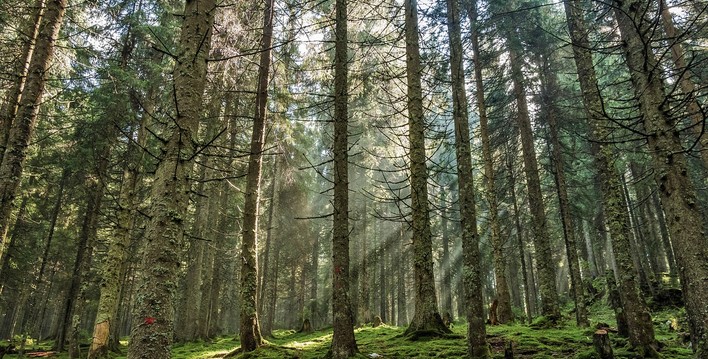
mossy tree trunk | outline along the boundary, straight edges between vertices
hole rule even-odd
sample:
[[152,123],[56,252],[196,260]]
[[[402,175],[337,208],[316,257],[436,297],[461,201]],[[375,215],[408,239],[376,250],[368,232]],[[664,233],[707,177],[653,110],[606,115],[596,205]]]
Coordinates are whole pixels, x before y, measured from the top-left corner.
[[600,145],[593,151],[595,158],[595,164],[602,190],[603,202],[603,213],[607,222],[612,242],[619,282],[620,296],[629,329],[630,342],[647,356],[656,356],[656,343],[651,318],[639,290],[636,270],[632,261],[630,251],[630,224],[623,200],[621,177],[615,165],[616,154],[609,143],[610,135],[602,123],[606,118],[604,113],[596,75],[594,68],[580,0],[567,0],[565,3],[566,17],[573,45],[573,51],[584,104],[591,130],[592,139]]
[[263,343],[261,334],[257,308],[257,244],[258,222],[260,207],[260,195],[263,155],[265,143],[267,102],[268,98],[268,84],[270,75],[271,51],[273,32],[273,0],[266,0],[263,15],[263,32],[260,44],[260,58],[258,76],[258,84],[256,94],[256,108],[251,139],[244,209],[243,233],[241,247],[241,256],[242,260],[240,297],[241,301],[240,326],[239,334],[242,352],[249,352],[254,350]]
[[178,53],[173,76],[176,116],[165,130],[162,145],[162,157],[156,168],[150,196],[149,220],[144,235],[146,246],[142,261],[142,274],[139,280],[133,317],[133,324],[128,354],[129,359],[163,359],[171,357],[170,349],[173,333],[173,308],[182,246],[185,217],[189,199],[190,186],[188,180],[194,155],[197,149],[194,141],[202,111],[202,99],[206,81],[207,59],[211,45],[211,37],[216,9],[215,0],[186,0]]
[[413,249],[415,308],[413,318],[405,333],[409,335],[419,332],[446,333],[450,331],[444,324],[438,311],[433,268],[432,245],[432,237],[430,225],[427,182],[428,176],[426,164],[425,137],[425,120],[423,110],[423,100],[421,82],[421,65],[419,41],[419,33],[417,9],[417,0],[405,0],[404,4],[405,10],[405,27],[407,92],[407,100],[409,135],[409,154],[410,176]]
[[[450,46],[450,55],[453,109],[457,171],[457,178],[459,186],[459,199],[462,234],[462,278],[465,289],[463,304],[466,308],[466,317],[468,324],[467,336],[468,358],[488,358],[490,354],[486,341],[486,332],[484,316],[481,273],[481,260],[475,203],[475,194],[472,172],[472,164],[465,79],[463,61],[463,48],[461,39],[460,12],[459,0],[447,0],[447,21]],[[509,292],[507,287],[505,299],[510,311],[504,315],[511,316]],[[502,284],[506,286],[505,276],[501,275],[504,279]]]
[[572,218],[570,202],[565,176],[565,167],[561,148],[562,144],[559,135],[559,112],[554,101],[560,90],[557,83],[556,76],[552,67],[554,61],[546,56],[539,56],[538,65],[541,69],[541,95],[550,134],[549,138],[551,150],[550,155],[559,203],[559,208],[568,262],[568,267],[571,283],[571,294],[575,303],[575,313],[577,326],[586,327],[590,326],[585,301],[584,289],[581,276],[575,228]]
[[472,59],[474,66],[474,78],[476,90],[476,102],[479,114],[480,124],[480,135],[482,143],[482,152],[484,167],[484,182],[486,189],[485,197],[489,206],[488,223],[490,230],[490,240],[492,244],[495,281],[496,285],[496,297],[498,301],[497,311],[499,323],[504,324],[513,320],[509,287],[505,272],[506,268],[506,255],[504,251],[504,245],[506,241],[502,238],[498,216],[498,202],[496,192],[494,169],[494,162],[490,137],[489,122],[485,98],[482,71],[481,51],[479,43],[478,1],[466,0],[467,10],[471,28]]
[[40,23],[34,50],[28,65],[25,83],[9,133],[6,147],[0,163],[0,258],[4,257],[4,252],[7,245],[7,237],[11,214],[17,191],[22,178],[23,168],[29,145],[34,133],[45,87],[48,70],[52,62],[55,44],[57,39],[67,5],[67,0],[49,0],[43,16],[36,18]]
[[20,32],[20,35],[27,36],[23,40],[21,55],[15,59],[10,73],[14,78],[11,88],[6,92],[5,97],[0,113],[0,163],[6,149],[12,124],[17,114],[18,108],[26,82],[30,63],[40,29],[41,20],[44,14],[46,0],[36,0],[33,8],[34,10],[33,15]]
[[350,290],[349,225],[349,193],[348,162],[349,158],[348,149],[348,103],[349,99],[348,82],[348,20],[347,0],[335,0],[335,28],[334,119],[334,141],[333,145],[334,163],[334,206],[332,249],[333,258],[332,263],[333,276],[332,283],[333,335],[331,347],[328,355],[334,359],[354,357],[357,353],[358,349],[353,330],[354,320],[349,295]]
[[674,242],[691,334],[691,339],[698,358],[708,355],[708,307],[705,302],[708,295],[708,251],[703,213],[704,209],[698,200],[694,185],[689,176],[690,172],[681,139],[680,126],[677,119],[672,117],[669,98],[665,95],[661,72],[662,68],[655,57],[648,35],[656,22],[645,17],[653,4],[642,0],[619,1],[615,0],[613,4],[625,52],[625,57],[643,120],[651,156],[653,160],[654,176],[658,186],[662,204],[667,214],[668,229]]
[[523,59],[519,51],[520,44],[518,39],[509,36],[509,50],[513,90],[517,107],[517,119],[521,140],[528,195],[528,199],[531,215],[532,229],[541,302],[541,313],[553,322],[560,318],[560,313],[558,303],[558,294],[555,281],[556,271],[551,245],[551,241],[545,209],[534,142],[526,97],[526,92],[522,67]]

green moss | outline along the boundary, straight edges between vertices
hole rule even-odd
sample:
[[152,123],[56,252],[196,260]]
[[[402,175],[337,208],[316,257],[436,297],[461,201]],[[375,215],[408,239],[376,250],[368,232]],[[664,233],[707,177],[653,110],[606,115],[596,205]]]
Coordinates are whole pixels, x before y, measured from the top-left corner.
[[[593,329],[577,327],[572,318],[568,317],[551,328],[534,327],[517,323],[487,327],[488,341],[494,358],[503,358],[505,349],[512,341],[515,358],[525,359],[534,358],[569,358],[590,359],[597,358],[592,345]],[[466,356],[466,340],[467,324],[459,323],[454,326],[452,334],[413,341],[403,335],[405,328],[386,325],[374,328],[368,326],[355,329],[357,343],[363,359],[376,352],[384,358],[458,358]],[[322,358],[327,354],[332,337],[331,327],[310,333],[298,333],[293,330],[275,330],[273,338],[269,338],[266,345],[251,353],[242,354],[236,357],[260,359],[274,358]],[[653,314],[657,338],[663,345],[661,352],[663,358],[669,359],[690,358],[693,354],[677,332],[670,331],[665,322],[675,318],[680,326],[685,322],[685,311],[674,309]],[[180,343],[173,346],[173,359],[196,359],[219,358],[240,346],[237,336],[227,336],[204,342]],[[615,328],[614,313],[603,303],[596,303],[590,309],[592,323],[604,322]],[[629,347],[628,340],[610,332],[611,341],[616,358],[628,359],[638,357]],[[38,348],[49,349],[51,342],[42,343]],[[113,355],[115,359],[122,359],[126,356]],[[63,354],[55,358],[66,359],[67,355]],[[13,358],[17,355],[7,355],[6,359]],[[123,348],[123,353],[127,353],[127,348]]]

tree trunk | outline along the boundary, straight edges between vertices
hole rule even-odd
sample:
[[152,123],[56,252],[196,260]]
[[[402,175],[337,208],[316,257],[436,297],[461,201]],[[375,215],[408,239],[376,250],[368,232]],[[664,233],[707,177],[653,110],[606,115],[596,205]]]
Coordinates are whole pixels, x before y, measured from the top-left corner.
[[442,309],[443,316],[447,315],[451,315],[452,311],[452,286],[450,249],[450,239],[448,225],[448,212],[446,208],[447,204],[445,192],[443,188],[441,195],[441,215],[442,247],[443,251],[441,261],[442,278],[441,283]]
[[348,14],[346,0],[336,0],[335,5],[336,15],[335,28],[334,121],[334,140],[333,144],[334,162],[334,206],[332,247],[333,259],[332,299],[333,309],[333,335],[331,347],[328,356],[334,359],[354,357],[358,351],[353,329],[353,317],[349,295],[350,286],[349,279],[350,268],[349,259],[349,206],[348,193],[349,189],[348,166],[348,103],[349,99],[348,84],[348,28],[347,24]]
[[664,85],[662,81],[661,69],[651,49],[646,44],[651,42],[646,36],[654,22],[644,18],[649,4],[641,0],[614,1],[616,18],[619,26],[627,63],[644,122],[644,128],[648,134],[648,143],[653,162],[655,179],[659,188],[662,204],[667,214],[668,228],[675,246],[676,261],[679,265],[681,280],[694,350],[698,358],[708,354],[708,312],[705,308],[705,300],[708,296],[708,249],[705,245],[705,232],[703,212],[690,176],[676,118],[670,117],[669,101],[664,93]]
[[515,222],[518,255],[521,262],[521,269],[523,277],[524,289],[524,301],[528,323],[531,323],[533,316],[536,312],[535,291],[535,285],[532,274],[530,277],[527,267],[526,256],[524,248],[525,236],[523,227],[521,224],[521,214],[519,210],[515,187],[516,185],[516,177],[514,174],[514,164],[512,151],[507,151],[506,158],[506,166],[509,173],[510,181],[509,188],[513,211],[512,216]]
[[178,54],[174,72],[174,97],[177,114],[166,130],[162,150],[162,157],[157,166],[151,192],[150,218],[146,226],[145,235],[146,246],[142,262],[142,273],[137,290],[138,295],[133,316],[133,326],[128,354],[129,359],[165,359],[171,356],[170,349],[173,333],[173,304],[183,239],[183,229],[189,198],[190,187],[188,178],[196,148],[194,139],[201,115],[202,99],[206,80],[207,60],[211,45],[211,36],[216,8],[215,0],[186,0]]
[[[666,0],[659,0],[662,24],[671,48],[672,59],[674,64],[674,73],[678,74],[678,81],[681,91],[687,102],[686,114],[690,117],[692,124],[692,129],[699,145],[697,151],[700,155],[702,160],[704,169],[708,171],[708,135],[706,135],[705,120],[700,104],[698,102],[696,89],[694,83],[689,76],[691,72],[686,63],[684,52],[680,39],[674,24],[672,16],[667,5]],[[700,11],[705,17],[705,3]]]
[[630,256],[629,219],[626,211],[623,207],[621,178],[614,164],[616,157],[612,145],[605,141],[609,136],[608,130],[600,124],[605,120],[597,79],[593,65],[588,37],[582,17],[581,0],[565,0],[566,17],[572,40],[575,60],[585,108],[592,131],[592,140],[600,145],[594,147],[593,152],[596,167],[602,190],[604,214],[608,224],[613,246],[622,303],[627,320],[631,343],[647,356],[656,356],[656,343],[651,318],[639,290],[636,278],[636,272]]
[[20,34],[28,36],[23,43],[21,56],[14,60],[13,67],[11,74],[16,77],[9,91],[7,91],[3,105],[0,111],[0,164],[6,150],[12,125],[16,116],[28,75],[28,70],[40,29],[41,20],[44,14],[46,5],[46,0],[36,0],[33,7],[34,11],[31,21],[26,23]]
[[478,108],[480,121],[480,135],[482,143],[482,152],[484,167],[484,182],[486,189],[486,198],[489,206],[488,223],[490,230],[496,287],[496,296],[498,300],[498,320],[502,325],[513,320],[509,287],[505,273],[506,267],[506,259],[504,251],[505,240],[501,237],[498,215],[498,202],[497,198],[494,171],[494,165],[486,105],[485,100],[482,70],[481,52],[479,41],[478,2],[467,0],[467,12],[471,26],[472,59],[474,66],[474,72],[476,91],[476,103]]
[[67,6],[67,0],[49,0],[44,15],[41,19],[40,27],[35,46],[27,71],[26,83],[19,102],[17,113],[10,129],[6,148],[0,164],[0,259],[4,255],[10,218],[16,193],[22,178],[23,167],[30,141],[33,136],[46,82],[47,74],[53,58],[54,46],[60,30],[64,13]]
[[[455,146],[459,192],[460,215],[462,231],[462,278],[465,289],[464,296],[464,304],[466,308],[466,318],[468,323],[467,338],[467,355],[471,358],[486,358],[490,356],[489,350],[486,342],[486,330],[484,322],[484,317],[481,276],[481,256],[479,248],[479,236],[477,226],[471,152],[466,91],[463,60],[463,48],[461,39],[460,10],[458,0],[447,0],[447,20],[450,45],[450,55],[453,109],[453,118],[455,131]],[[506,320],[512,320],[509,294],[503,267],[500,269],[502,282],[496,284],[504,286],[500,292],[504,294],[504,298],[508,311],[505,310]]]
[[241,293],[240,338],[242,352],[250,352],[263,344],[257,310],[257,239],[261,180],[262,170],[262,159],[265,142],[266,115],[268,94],[268,81],[270,73],[271,49],[273,30],[273,0],[268,0],[264,9],[263,28],[263,34],[260,45],[261,50],[258,77],[258,85],[256,101],[256,109],[251,140],[247,181],[245,197],[243,233],[241,255],[243,261],[241,269]]
[[545,107],[550,133],[551,159],[558,198],[560,214],[565,242],[566,252],[568,260],[568,267],[572,286],[571,292],[575,305],[576,324],[581,327],[589,327],[589,323],[585,300],[584,289],[580,271],[580,265],[575,231],[570,211],[570,201],[567,188],[563,158],[561,151],[561,142],[559,136],[558,111],[553,100],[558,94],[559,90],[554,72],[551,68],[551,61],[546,56],[539,60],[539,65],[542,69],[541,76],[541,94],[543,103]]
[[528,198],[531,215],[533,237],[536,256],[536,262],[541,300],[541,314],[554,322],[560,318],[560,313],[558,303],[558,294],[555,280],[556,270],[551,247],[551,238],[547,227],[548,223],[546,216],[543,196],[540,185],[540,180],[531,125],[526,98],[526,92],[524,84],[524,76],[522,70],[522,58],[518,52],[518,39],[510,37],[509,51],[511,68],[511,73],[518,114],[517,119],[520,134],[528,194]]
[[421,82],[421,72],[417,7],[417,0],[406,0],[404,2],[405,12],[406,71],[407,81],[407,100],[409,135],[410,181],[412,219],[411,223],[413,234],[413,252],[415,288],[415,310],[413,318],[405,333],[407,335],[429,332],[446,333],[450,331],[444,324],[438,311],[434,276],[433,271],[432,244],[432,236],[430,227],[427,182],[428,175],[426,165],[425,142],[425,120],[423,110],[423,100]]

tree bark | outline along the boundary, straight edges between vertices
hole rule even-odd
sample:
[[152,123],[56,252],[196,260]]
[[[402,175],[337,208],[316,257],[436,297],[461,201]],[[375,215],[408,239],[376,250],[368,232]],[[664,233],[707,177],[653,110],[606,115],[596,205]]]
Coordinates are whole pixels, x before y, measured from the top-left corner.
[[522,69],[522,58],[518,52],[518,39],[510,38],[509,51],[513,86],[517,107],[517,119],[521,140],[529,203],[532,220],[532,229],[541,300],[541,314],[554,322],[560,318],[557,287],[555,282],[556,270],[552,254],[551,241],[545,210],[545,206],[541,189],[539,172],[527,102]]
[[590,325],[586,307],[584,289],[580,271],[580,266],[575,229],[570,211],[570,203],[565,176],[563,156],[561,152],[561,142],[559,136],[558,111],[553,100],[559,92],[555,74],[551,68],[551,60],[543,56],[538,62],[542,70],[541,77],[542,86],[541,91],[542,101],[545,108],[550,133],[551,159],[558,198],[560,214],[565,242],[566,251],[572,288],[571,292],[575,305],[576,324],[581,327],[586,327]]
[[596,75],[593,65],[588,37],[582,15],[581,0],[565,0],[566,17],[573,45],[573,51],[585,108],[592,133],[591,137],[598,145],[592,149],[595,160],[595,164],[602,190],[604,215],[607,221],[613,246],[621,298],[629,329],[630,343],[647,356],[656,356],[656,341],[650,315],[640,294],[635,269],[630,256],[629,219],[623,205],[621,177],[615,165],[616,154],[608,141],[610,135],[606,127],[601,124],[605,118]]
[[[665,32],[670,43],[672,58],[674,65],[674,72],[679,76],[678,81],[683,96],[685,96],[687,103],[686,111],[691,120],[693,133],[697,140],[699,146],[698,151],[703,162],[704,169],[708,171],[708,137],[704,115],[698,102],[695,85],[689,76],[690,70],[687,66],[683,49],[671,14],[667,5],[666,0],[659,0],[662,24]],[[705,17],[705,4],[701,11]]]
[[257,240],[261,179],[262,171],[262,159],[265,142],[266,115],[268,94],[268,83],[270,72],[272,38],[273,34],[273,0],[267,0],[263,16],[263,33],[260,45],[261,50],[258,77],[258,84],[256,102],[256,112],[254,120],[250,151],[244,210],[243,238],[242,239],[241,256],[243,260],[241,270],[241,293],[240,338],[242,352],[250,352],[263,344],[257,310]]
[[333,334],[332,343],[328,356],[335,359],[352,357],[359,353],[353,330],[353,317],[349,295],[350,288],[349,239],[349,203],[348,194],[349,188],[348,165],[348,103],[349,99],[348,84],[348,28],[347,23],[348,13],[346,0],[336,0],[335,5],[336,16],[335,21],[335,28],[334,121],[334,141],[333,145],[334,161],[334,209],[332,247],[333,259],[332,258],[333,276],[332,282]]
[[46,83],[47,73],[52,62],[55,44],[57,39],[67,5],[67,0],[49,0],[44,15],[41,19],[40,27],[35,46],[27,71],[26,83],[18,104],[18,110],[10,128],[7,144],[0,166],[0,258],[4,255],[7,239],[8,228],[13,204],[21,179],[25,160],[30,141],[33,136]]
[[412,335],[418,333],[446,333],[451,332],[444,324],[437,308],[437,299],[433,269],[432,246],[432,235],[430,227],[427,182],[428,175],[426,165],[425,140],[425,120],[423,110],[423,100],[421,82],[421,72],[417,7],[417,0],[406,0],[404,2],[405,12],[406,71],[407,81],[407,100],[409,135],[409,149],[410,177],[413,242],[415,309],[413,318],[405,334]]
[[177,114],[166,130],[162,150],[162,157],[157,166],[151,192],[151,206],[148,211],[150,218],[146,226],[145,235],[146,246],[142,261],[142,274],[139,279],[128,358],[133,359],[166,359],[171,357],[170,349],[173,333],[173,309],[183,237],[185,217],[189,199],[189,174],[193,157],[197,149],[193,140],[199,123],[206,77],[207,59],[211,45],[211,37],[216,7],[215,0],[186,0],[178,53],[174,73],[174,96]]
[[30,22],[27,22],[20,35],[26,36],[22,46],[22,52],[21,56],[17,58],[13,64],[12,75],[16,77],[9,91],[7,91],[3,105],[0,111],[0,164],[7,148],[11,128],[16,116],[28,75],[28,70],[32,57],[39,32],[42,18],[44,14],[46,5],[46,0],[37,0],[34,4],[34,12]]
[[484,167],[484,181],[486,188],[486,198],[489,206],[488,221],[490,229],[490,240],[492,244],[492,252],[494,264],[494,271],[496,286],[496,296],[498,300],[498,320],[502,325],[513,320],[513,315],[509,287],[505,272],[506,268],[506,258],[504,252],[504,240],[501,236],[498,215],[498,202],[497,198],[494,171],[494,164],[486,104],[485,99],[482,70],[481,51],[479,43],[479,36],[478,5],[477,1],[466,0],[467,10],[471,28],[472,59],[474,66],[474,75],[476,90],[476,103],[478,108],[480,121],[480,134],[482,142],[482,152]]
[[[464,296],[464,303],[468,325],[467,336],[467,357],[472,358],[488,358],[490,354],[486,341],[486,330],[484,322],[484,317],[481,272],[481,259],[475,202],[470,139],[463,59],[463,48],[461,39],[460,10],[458,0],[447,0],[447,20],[450,45],[450,56],[453,108],[453,118],[455,131],[455,146],[459,192],[460,215],[462,231],[462,278],[465,289]],[[506,320],[511,320],[511,312],[508,288],[503,289],[505,303],[508,307],[505,312]],[[496,283],[506,287],[506,278],[503,274],[504,269],[502,266],[502,283]]]
[[661,67],[656,59],[647,36],[654,22],[644,18],[650,3],[640,0],[620,1],[614,0],[615,14],[620,31],[627,64],[643,120],[653,164],[655,179],[659,188],[662,204],[667,214],[668,229],[674,242],[676,258],[680,271],[681,281],[691,332],[692,345],[697,357],[708,356],[708,312],[705,305],[705,300],[708,296],[708,249],[705,245],[704,209],[698,200],[694,185],[690,178],[690,173],[682,144],[677,120],[670,115],[669,102],[664,92],[664,86],[661,75]]

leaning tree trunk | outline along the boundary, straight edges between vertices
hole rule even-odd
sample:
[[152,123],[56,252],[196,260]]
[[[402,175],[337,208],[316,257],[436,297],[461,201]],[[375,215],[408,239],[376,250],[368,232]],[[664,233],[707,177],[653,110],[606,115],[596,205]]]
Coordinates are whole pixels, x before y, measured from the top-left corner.
[[333,271],[332,293],[333,315],[333,336],[329,356],[335,359],[352,357],[357,355],[358,349],[354,335],[353,326],[353,315],[349,295],[350,288],[349,275],[350,268],[349,257],[349,214],[348,193],[349,189],[348,170],[348,60],[348,53],[347,0],[336,0],[335,41],[335,66],[334,83],[335,87],[334,100],[334,141],[333,145],[334,161],[334,208],[332,249],[333,257],[332,263]]
[[615,14],[621,35],[627,64],[643,118],[650,151],[653,161],[654,173],[663,206],[666,212],[669,231],[674,244],[676,259],[679,265],[681,281],[691,333],[692,344],[697,357],[708,356],[708,311],[704,301],[708,296],[708,248],[706,244],[705,226],[702,208],[691,180],[677,120],[671,116],[670,101],[664,93],[661,68],[650,46],[651,42],[647,35],[655,23],[645,18],[646,11],[651,5],[647,2],[639,0],[621,1],[614,0]]
[[215,0],[186,0],[178,54],[174,72],[174,96],[177,113],[165,132],[161,159],[156,169],[150,197],[151,205],[149,212],[150,218],[146,226],[145,235],[146,247],[143,255],[142,270],[133,317],[133,326],[127,358],[136,359],[152,359],[171,358],[170,348],[173,334],[173,309],[183,238],[183,229],[189,198],[189,174],[193,158],[197,150],[194,139],[199,122],[206,79],[207,59],[210,50],[212,29],[216,10]]
[[599,145],[592,151],[602,190],[604,217],[612,219],[607,221],[612,242],[619,282],[621,299],[628,326],[630,342],[647,356],[656,356],[656,342],[650,315],[640,294],[636,277],[637,273],[630,256],[629,219],[622,200],[622,186],[619,172],[615,166],[616,155],[611,145],[609,132],[602,124],[606,119],[603,109],[602,100],[592,59],[591,48],[582,14],[581,0],[568,0],[564,2],[568,26],[573,44],[573,51],[585,108],[592,133],[592,140]]
[[517,118],[521,140],[525,172],[527,180],[528,199],[532,220],[532,230],[536,255],[536,262],[541,300],[541,314],[553,321],[560,319],[560,313],[558,303],[558,294],[555,281],[555,267],[551,245],[551,241],[540,182],[540,178],[527,102],[522,69],[522,58],[518,52],[518,40],[512,38],[509,47],[512,80],[517,107]]
[[415,309],[413,318],[405,333],[409,335],[428,332],[446,333],[451,332],[443,322],[437,308],[437,301],[433,268],[432,245],[432,237],[430,225],[427,184],[428,175],[426,165],[425,140],[425,122],[423,110],[423,98],[422,93],[418,19],[417,12],[417,0],[406,0],[404,2],[405,12],[406,71],[407,79],[407,98],[409,137],[410,176],[413,244],[414,277],[415,281]]
[[559,90],[555,75],[551,69],[551,60],[543,56],[538,65],[542,68],[541,75],[541,94],[543,103],[545,107],[550,133],[551,159],[559,202],[559,207],[568,261],[568,267],[572,286],[571,292],[575,305],[576,322],[578,326],[586,327],[590,325],[585,303],[584,290],[580,270],[575,229],[570,211],[570,203],[565,176],[563,158],[561,151],[561,144],[559,136],[558,109],[553,101]]
[[[678,80],[682,94],[685,98],[687,102],[687,113],[690,118],[694,135],[698,138],[699,152],[703,162],[704,169],[708,171],[708,135],[706,135],[706,122],[698,100],[695,85],[689,76],[691,72],[687,65],[680,38],[682,35],[678,33],[671,14],[667,5],[666,0],[659,0],[662,22],[664,30],[670,43],[672,58],[674,65],[674,71],[679,76]],[[704,7],[701,11],[705,17],[706,8]]]
[[472,59],[474,66],[474,72],[476,91],[476,100],[480,121],[480,135],[482,143],[482,151],[484,166],[484,176],[486,188],[486,198],[489,206],[488,221],[490,229],[490,240],[492,244],[493,252],[494,270],[496,285],[496,297],[498,301],[497,313],[499,323],[503,324],[513,320],[513,315],[509,287],[505,272],[506,266],[506,259],[504,251],[504,241],[501,236],[498,215],[498,203],[496,191],[493,160],[486,104],[485,100],[482,70],[481,51],[479,43],[479,35],[478,6],[477,1],[468,1],[467,13],[471,24],[471,31]]
[[42,100],[48,71],[53,58],[55,43],[59,33],[67,4],[67,0],[50,0],[41,21],[39,32],[36,39],[35,48],[28,67],[26,82],[18,106],[18,110],[10,128],[8,141],[0,166],[0,258],[2,257],[6,246],[8,229],[12,209],[17,190],[21,181],[24,163],[29,145],[35,129],[39,110]]
[[[484,316],[481,273],[481,256],[479,246],[473,177],[466,90],[463,60],[463,50],[461,35],[459,0],[447,0],[447,18],[450,47],[450,55],[454,127],[457,170],[457,177],[459,188],[460,219],[462,231],[462,280],[465,289],[463,303],[465,309],[468,326],[467,334],[468,358],[486,358],[490,356],[489,350],[486,342],[486,332]],[[508,288],[507,287],[505,301],[509,304]]]
[[11,127],[17,113],[23,90],[27,81],[28,70],[40,29],[41,20],[44,14],[46,0],[36,0],[33,8],[34,12],[31,21],[27,22],[25,26],[20,34],[27,36],[22,45],[22,51],[21,56],[15,59],[11,73],[15,78],[11,88],[5,95],[5,100],[0,111],[0,163],[7,147]]

